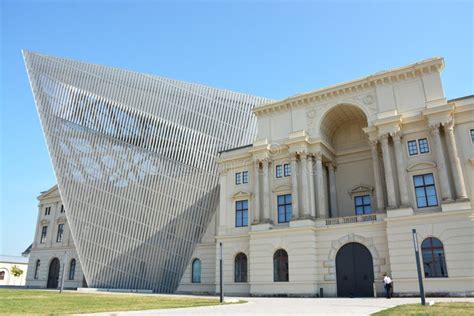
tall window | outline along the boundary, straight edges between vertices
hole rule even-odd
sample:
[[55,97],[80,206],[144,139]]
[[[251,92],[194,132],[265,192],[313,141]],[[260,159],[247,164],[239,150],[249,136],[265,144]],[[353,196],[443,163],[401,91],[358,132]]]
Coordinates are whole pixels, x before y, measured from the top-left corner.
[[43,215],[50,215],[51,207],[46,207],[45,210],[45,214]]
[[443,245],[440,240],[436,238],[431,237],[425,239],[422,243],[421,247],[422,251],[423,264],[425,276],[426,278],[437,277],[448,277],[446,265]]
[[247,282],[247,257],[244,253],[240,253],[236,255],[234,265],[234,272],[235,270],[234,281],[237,282]]
[[241,227],[248,226],[248,200],[244,200],[240,201],[236,201],[236,219],[235,226],[237,227]]
[[198,259],[194,259],[192,262],[192,283],[201,283],[201,261]]
[[363,196],[358,196],[354,197],[355,207],[355,211],[356,215],[371,214],[372,212],[371,203],[371,199],[370,195],[365,195]]
[[5,271],[0,271],[0,280],[4,280],[5,278]]
[[276,165],[275,174],[276,178],[281,178],[283,174],[283,172],[282,165]]
[[418,140],[419,148],[421,154],[424,153],[428,153],[429,151],[429,149],[428,140],[425,138]]
[[76,262],[75,258],[74,260],[73,258],[70,262],[69,273],[69,280],[74,280],[75,276]]
[[418,208],[423,208],[428,207],[437,206],[438,204],[433,174],[426,174],[424,175],[418,175],[413,177],[414,181],[416,199]]
[[238,185],[242,183],[242,173],[240,172],[236,173],[235,174],[235,184]]
[[40,266],[40,261],[39,259],[37,260],[36,261],[34,273],[34,279],[38,279],[38,275]]
[[274,254],[273,258],[274,278],[274,282],[288,282],[289,280],[289,274],[288,255],[286,251],[282,249],[278,249]]
[[288,194],[284,195],[278,195],[277,197],[278,209],[278,223],[282,223],[289,222],[292,216],[292,198],[291,194]]
[[62,223],[60,224],[58,224],[58,226],[57,237],[56,242],[61,242],[63,238],[64,228],[64,224]]
[[40,243],[45,243],[47,234],[47,228],[48,228],[47,226],[43,226],[42,229],[40,241]]
[[287,163],[283,165],[284,176],[287,177],[291,175],[291,168],[290,164]]
[[60,212],[60,213],[64,213],[65,212],[64,207],[64,205],[61,205]]
[[417,155],[418,153],[417,143],[416,140],[411,140],[413,141],[408,141],[408,152],[410,156]]
[[248,171],[243,171],[242,174],[242,183],[244,184],[248,183]]
[[471,141],[474,145],[474,129],[470,129],[470,133]]

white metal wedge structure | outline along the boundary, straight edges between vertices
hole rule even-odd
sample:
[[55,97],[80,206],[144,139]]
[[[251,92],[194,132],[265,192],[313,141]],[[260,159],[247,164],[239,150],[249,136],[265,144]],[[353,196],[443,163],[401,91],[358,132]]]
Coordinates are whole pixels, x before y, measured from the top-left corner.
[[256,121],[250,109],[269,100],[263,98],[122,70],[23,51],[24,58],[42,126],[75,244],[89,286],[99,288],[151,289],[156,292],[174,292],[191,257],[195,246],[205,231],[218,205],[218,174],[215,160],[219,151],[252,143],[256,132]]

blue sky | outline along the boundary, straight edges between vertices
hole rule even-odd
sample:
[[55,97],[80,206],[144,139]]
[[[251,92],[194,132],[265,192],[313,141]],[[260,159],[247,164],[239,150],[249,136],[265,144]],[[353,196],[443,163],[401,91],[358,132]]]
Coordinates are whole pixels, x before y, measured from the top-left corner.
[[447,67],[442,75],[446,97],[453,98],[473,94],[474,55],[473,48],[473,5],[471,1],[442,1],[355,2],[344,1],[322,2],[243,1],[223,2],[94,1],[41,1],[1,0],[1,42],[0,170],[0,254],[18,255],[32,242],[37,216],[37,195],[55,184],[55,180],[30,89],[20,50],[24,48],[33,51],[164,76],[277,99],[436,56],[444,56]]

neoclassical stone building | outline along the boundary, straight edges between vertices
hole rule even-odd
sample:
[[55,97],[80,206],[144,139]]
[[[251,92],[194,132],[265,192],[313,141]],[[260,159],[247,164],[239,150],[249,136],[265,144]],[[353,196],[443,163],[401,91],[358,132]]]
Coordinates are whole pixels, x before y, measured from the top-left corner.
[[[219,292],[219,243],[223,245],[225,293],[239,295],[370,296],[382,291],[382,277],[385,272],[393,276],[396,294],[405,295],[416,294],[418,289],[412,229],[416,229],[422,259],[425,288],[428,294],[474,295],[474,232],[472,200],[474,192],[474,95],[448,101],[444,95],[440,75],[444,67],[443,58],[434,58],[255,107],[253,111],[257,119],[258,133],[252,144],[222,152],[219,159],[220,201],[218,209],[181,280],[178,292]],[[31,253],[27,284],[33,284],[33,259],[41,251],[36,243]],[[44,205],[40,202],[40,215],[44,212]],[[41,238],[38,224],[36,238]],[[42,214],[37,222],[44,224]]]

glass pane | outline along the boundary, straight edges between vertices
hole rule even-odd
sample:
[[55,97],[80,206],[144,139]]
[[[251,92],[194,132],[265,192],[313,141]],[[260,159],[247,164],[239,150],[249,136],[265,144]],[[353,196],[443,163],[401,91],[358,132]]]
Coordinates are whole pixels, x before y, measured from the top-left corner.
[[424,197],[420,197],[422,198],[417,198],[417,205],[419,208],[424,207],[428,206],[427,205],[426,201]]
[[284,196],[280,195],[279,195],[277,199],[278,199],[278,205],[280,205],[284,204]]
[[292,202],[292,198],[291,194],[287,195],[286,196],[286,204],[291,204]]
[[356,206],[356,215],[362,215],[363,213],[363,208],[362,206],[358,206],[357,208]]
[[424,184],[423,181],[423,176],[414,176],[414,182],[415,186],[422,186]]
[[244,200],[243,202],[242,200],[242,206],[244,209],[248,209],[248,200]]
[[284,214],[283,212],[279,212],[278,217],[278,221],[279,223],[283,223],[285,221]]
[[428,206],[436,206],[438,205],[437,198],[436,196],[428,196],[427,201],[428,199]]
[[428,174],[424,176],[424,180],[426,185],[434,184],[433,174],[432,176],[432,174]]
[[355,197],[355,205],[358,206],[363,204],[363,200],[362,197]]
[[242,225],[242,219],[240,211],[237,215],[236,220],[236,225],[237,227],[241,227]]
[[371,206],[365,206],[364,209],[365,214],[371,214],[372,212]]
[[286,216],[287,220],[290,220],[292,216],[292,209],[290,205],[288,208],[287,206],[286,212]]
[[443,246],[441,242],[436,238],[431,238],[431,242],[433,247],[441,247]]
[[371,204],[371,200],[369,195],[367,195],[363,197],[363,201],[365,205],[369,205]]
[[416,197],[419,198],[424,198],[425,196],[425,192],[424,188],[416,188],[415,193],[416,193]]
[[248,213],[249,212],[245,211],[243,213],[242,225],[244,226],[248,226]]
[[435,196],[436,194],[435,187],[433,186],[427,186],[426,189],[426,195],[429,196]]

